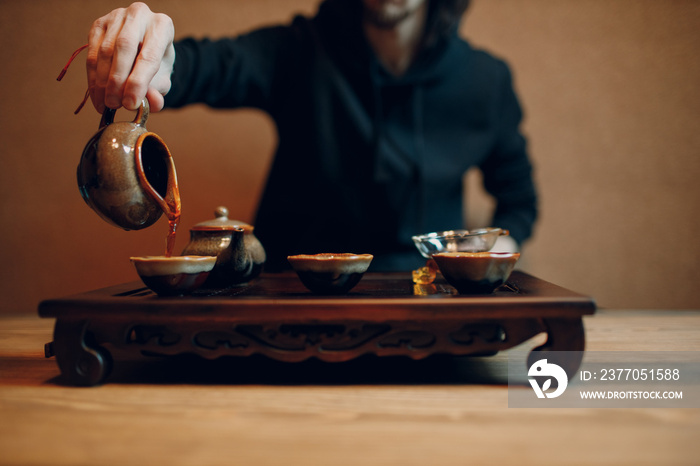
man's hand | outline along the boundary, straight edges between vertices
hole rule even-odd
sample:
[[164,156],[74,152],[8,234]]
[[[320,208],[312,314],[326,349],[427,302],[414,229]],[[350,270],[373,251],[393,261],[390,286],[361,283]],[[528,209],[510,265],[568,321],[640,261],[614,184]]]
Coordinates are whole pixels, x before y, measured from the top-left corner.
[[134,111],[144,98],[148,99],[151,111],[160,111],[164,105],[164,95],[169,91],[171,84],[170,77],[175,59],[174,42],[174,28],[172,20],[166,15],[152,12],[146,4],[137,2],[126,8],[117,9],[95,21],[89,33],[87,64],[87,75],[90,94],[94,106],[101,114],[107,107],[116,109],[122,106]]

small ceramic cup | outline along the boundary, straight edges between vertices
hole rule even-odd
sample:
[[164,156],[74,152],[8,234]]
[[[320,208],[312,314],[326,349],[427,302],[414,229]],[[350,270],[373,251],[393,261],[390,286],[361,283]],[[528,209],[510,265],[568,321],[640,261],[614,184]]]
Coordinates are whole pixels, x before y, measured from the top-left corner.
[[311,291],[318,294],[330,295],[337,294],[345,294],[358,284],[367,270],[373,258],[372,254],[330,253],[323,254],[299,255],[288,256],[288,260],[304,285]]
[[129,258],[136,268],[138,274],[145,285],[160,296],[180,296],[189,294],[203,285],[217,261],[215,256],[146,256]]
[[475,253],[461,252],[445,252],[432,255],[440,271],[449,284],[453,286],[461,294],[485,294],[492,293],[508,279],[520,255],[519,253],[479,252]]

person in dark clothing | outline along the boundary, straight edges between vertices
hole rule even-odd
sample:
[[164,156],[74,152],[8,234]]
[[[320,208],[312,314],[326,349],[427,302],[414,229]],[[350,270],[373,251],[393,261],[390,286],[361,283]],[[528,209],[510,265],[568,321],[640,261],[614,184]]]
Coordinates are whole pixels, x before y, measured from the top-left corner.
[[[412,270],[424,262],[412,243],[411,235],[463,227],[463,174],[473,166],[481,169],[486,190],[497,199],[492,225],[509,230],[516,248],[531,236],[537,213],[537,197],[525,140],[519,129],[522,114],[508,67],[503,61],[473,48],[458,36],[459,21],[469,2],[464,0],[324,0],[313,18],[298,16],[290,24],[263,28],[234,38],[173,40],[173,24],[141,3],[112,13],[93,24],[88,53],[88,74],[93,102],[98,111],[123,105],[132,109],[145,95],[155,110],[201,103],[218,108],[258,107],[274,119],[280,140],[254,223],[257,235],[268,252],[267,270],[284,268],[289,254],[328,252],[374,253],[373,270]],[[126,37],[140,49],[114,47]]]

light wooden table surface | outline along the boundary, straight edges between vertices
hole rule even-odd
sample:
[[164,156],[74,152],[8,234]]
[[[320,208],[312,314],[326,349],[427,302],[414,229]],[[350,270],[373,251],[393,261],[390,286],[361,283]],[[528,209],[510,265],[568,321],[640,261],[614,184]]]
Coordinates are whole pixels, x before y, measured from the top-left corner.
[[[43,358],[43,345],[52,339],[53,320],[30,317],[0,317],[0,464],[73,465],[125,464],[146,465],[182,464],[203,465],[322,465],[605,464],[700,464],[700,409],[508,409],[507,356],[502,353],[489,358],[439,358],[420,361],[370,358],[336,364],[309,362],[294,364],[255,359],[211,361],[183,358],[176,361],[122,362],[105,385],[89,388],[62,386],[55,360]],[[628,311],[600,310],[593,316],[584,318],[588,351],[700,351],[700,311]]]

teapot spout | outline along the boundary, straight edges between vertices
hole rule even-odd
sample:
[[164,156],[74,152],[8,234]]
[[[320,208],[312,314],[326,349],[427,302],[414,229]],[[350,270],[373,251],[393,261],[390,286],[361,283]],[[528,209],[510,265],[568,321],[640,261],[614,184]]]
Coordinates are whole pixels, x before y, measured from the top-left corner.
[[147,194],[161,209],[166,215],[169,220],[178,220],[181,214],[181,201],[174,162],[171,154],[167,146],[160,136],[152,132],[145,132],[139,136],[136,142],[134,151],[136,172],[142,188]]
[[230,233],[230,244],[217,254],[217,259],[216,264],[204,286],[206,288],[220,289],[235,285],[246,283],[250,280],[252,273],[255,264],[245,246],[244,239],[244,230],[241,228],[236,228],[226,233]]

